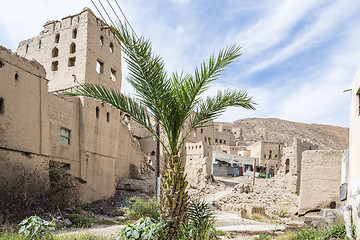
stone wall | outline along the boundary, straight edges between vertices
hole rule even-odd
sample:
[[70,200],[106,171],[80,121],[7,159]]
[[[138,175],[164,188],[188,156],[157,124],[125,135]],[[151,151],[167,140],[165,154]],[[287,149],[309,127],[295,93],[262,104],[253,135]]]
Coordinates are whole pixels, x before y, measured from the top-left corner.
[[315,150],[311,151],[305,151],[302,155],[301,178],[299,208],[299,214],[304,214],[309,211],[332,207],[339,202],[339,188],[341,184],[341,168],[342,150]]

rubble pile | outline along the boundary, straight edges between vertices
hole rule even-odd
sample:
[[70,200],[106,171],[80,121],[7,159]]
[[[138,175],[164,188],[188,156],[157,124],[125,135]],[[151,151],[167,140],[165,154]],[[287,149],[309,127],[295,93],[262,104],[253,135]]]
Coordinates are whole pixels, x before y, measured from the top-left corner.
[[276,185],[273,179],[263,179],[257,178],[254,188],[252,185],[251,179],[247,179],[247,181],[240,183],[234,187],[231,194],[221,199],[216,203],[221,211],[238,211],[240,212],[246,210],[249,212],[249,207],[254,213],[254,209],[264,208],[266,216],[276,216],[282,218],[289,217],[295,215],[297,211],[298,201],[298,197],[290,192],[286,192],[282,187]]

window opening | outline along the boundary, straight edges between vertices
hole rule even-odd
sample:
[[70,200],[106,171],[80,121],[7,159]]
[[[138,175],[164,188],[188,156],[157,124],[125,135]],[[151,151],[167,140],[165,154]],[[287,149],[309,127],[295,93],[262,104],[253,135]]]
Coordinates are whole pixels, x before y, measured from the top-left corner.
[[61,34],[56,34],[55,37],[55,43],[59,43],[60,35]]
[[224,140],[224,144],[226,144],[226,140]]
[[1,97],[0,99],[0,114],[3,114],[4,112],[4,101]]
[[0,67],[1,69],[4,65],[4,64],[1,60],[0,62]]
[[73,29],[72,33],[72,37],[73,39],[77,38],[77,29],[75,29],[77,28]]
[[52,68],[51,66],[52,70],[53,71],[57,71],[58,69],[58,61],[54,61],[53,63],[52,61]]
[[96,67],[96,71],[99,75],[104,73],[104,63],[98,60],[97,59]]
[[28,53],[29,45],[27,43],[26,48],[26,53]]
[[40,39],[39,42],[38,46],[39,50],[41,47],[41,43],[42,43]]
[[52,51],[52,57],[58,57],[58,52],[59,54],[58,49],[59,48],[54,47]]
[[71,43],[70,46],[70,52],[71,54],[76,52],[76,44],[75,43]]
[[111,69],[110,74],[110,78],[114,83],[116,80],[116,71],[112,69]]
[[285,174],[287,174],[290,170],[290,159],[287,158],[285,162]]
[[102,47],[104,44],[104,37],[102,36],[100,36],[100,46]]
[[215,143],[218,143],[218,139],[215,139]]
[[152,151],[151,154],[151,156],[155,156],[155,151]]
[[17,73],[15,73],[15,79],[17,82],[19,78],[19,74]]
[[114,48],[113,43],[110,43],[110,52],[113,53],[114,52]]
[[61,134],[60,132],[61,137],[60,139],[61,143],[66,144],[68,144],[69,146],[70,142],[70,134],[71,130],[63,128],[61,128]]
[[71,57],[73,58],[69,58],[68,61],[68,66],[71,67],[75,66],[76,62],[76,57]]
[[99,107],[96,107],[96,117],[98,120],[99,116],[99,111],[100,111]]
[[108,123],[110,120],[110,113],[108,111],[106,117]]
[[219,142],[222,143],[222,139],[220,139]]
[[356,96],[357,94],[358,102],[358,115],[360,115],[360,87],[359,90],[358,89]]

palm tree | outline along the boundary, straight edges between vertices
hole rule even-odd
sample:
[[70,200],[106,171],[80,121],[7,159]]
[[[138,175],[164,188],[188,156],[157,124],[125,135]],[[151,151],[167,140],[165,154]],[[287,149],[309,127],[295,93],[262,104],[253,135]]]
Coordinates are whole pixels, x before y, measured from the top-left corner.
[[[120,23],[112,28],[120,40],[125,56],[125,60],[128,66],[129,72],[127,79],[136,91],[136,97],[127,96],[116,90],[108,89],[104,86],[87,83],[81,85],[68,95],[89,97],[106,103],[128,114],[135,121],[152,133],[160,142],[165,152],[166,165],[162,179],[163,186],[162,209],[162,219],[167,222],[168,231],[172,239],[177,235],[184,220],[188,207],[187,183],[181,158],[181,150],[185,140],[192,130],[204,125],[224,112],[227,107],[236,106],[248,109],[254,109],[255,104],[244,90],[230,90],[218,91],[217,96],[202,98],[201,94],[209,88],[209,84],[218,78],[223,69],[241,55],[239,46],[232,45],[219,52],[217,56],[212,55],[208,62],[203,61],[199,67],[195,69],[194,75],[173,73],[170,75],[166,72],[162,58],[152,52],[151,42],[143,37],[138,38],[126,25]],[[150,120],[156,118],[164,132],[165,140],[158,137]]]

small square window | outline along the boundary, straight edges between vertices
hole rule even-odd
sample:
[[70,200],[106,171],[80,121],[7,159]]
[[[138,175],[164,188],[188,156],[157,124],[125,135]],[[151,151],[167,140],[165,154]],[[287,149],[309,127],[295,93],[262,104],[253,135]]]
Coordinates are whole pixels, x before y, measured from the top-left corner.
[[99,75],[104,73],[104,63],[98,60],[97,59],[96,67],[96,71]]
[[68,66],[71,67],[75,66],[76,62],[76,57],[71,57],[73,58],[69,58],[68,61]]
[[70,134],[71,130],[63,128],[61,128],[61,136],[60,141],[61,143],[69,145],[70,143]]
[[53,63],[52,61],[52,68],[51,66],[52,71],[57,71],[58,69],[58,61],[54,61]]

